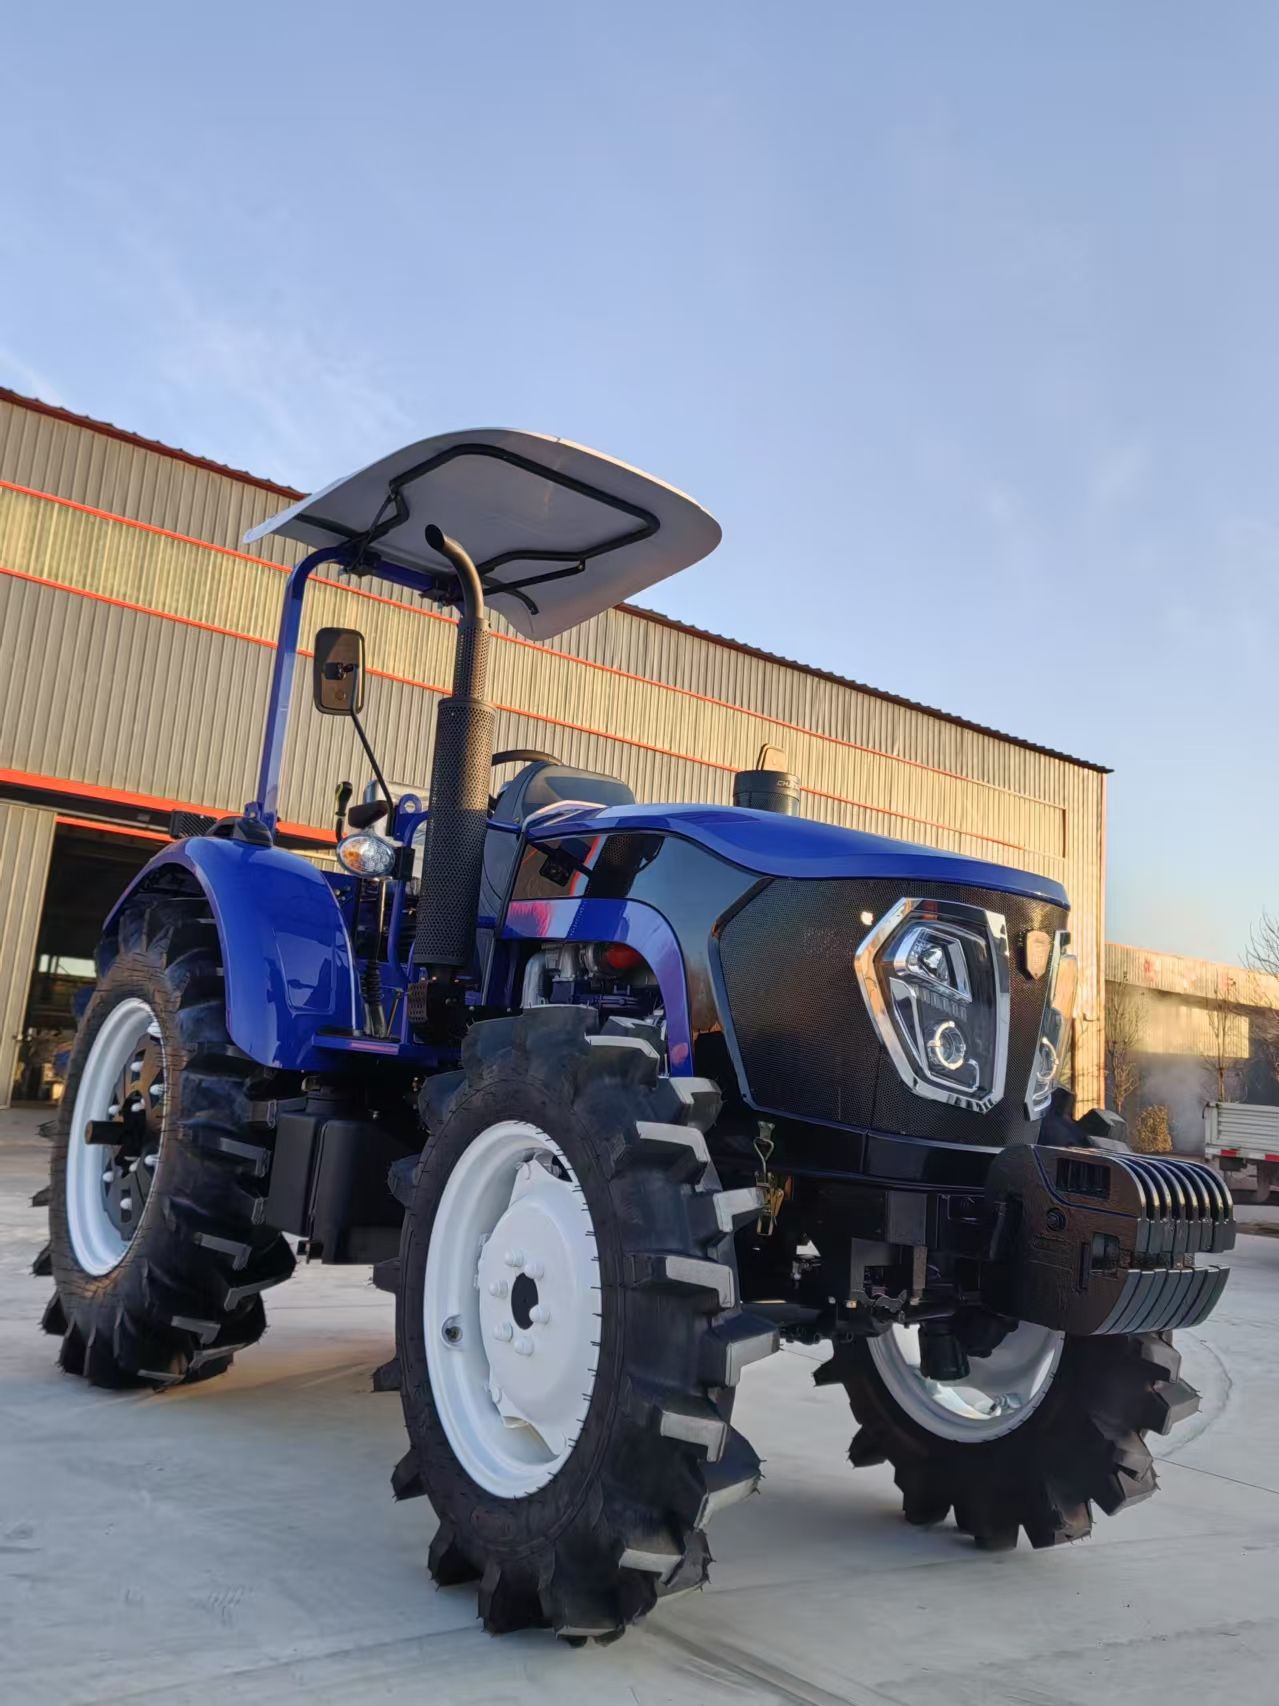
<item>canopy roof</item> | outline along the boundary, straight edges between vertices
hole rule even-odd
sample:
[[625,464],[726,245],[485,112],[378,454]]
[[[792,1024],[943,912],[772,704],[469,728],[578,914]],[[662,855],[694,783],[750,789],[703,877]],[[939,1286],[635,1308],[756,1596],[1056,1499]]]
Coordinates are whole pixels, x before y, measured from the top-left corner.
[[424,530],[431,523],[458,540],[477,562],[491,604],[526,638],[543,639],[559,634],[700,560],[717,546],[722,532],[713,518],[684,493],[625,464],[563,439],[505,429],[477,429],[420,440],[309,496],[247,533],[245,544],[276,533],[315,547],[351,542],[397,565],[448,580],[453,569],[425,543]]

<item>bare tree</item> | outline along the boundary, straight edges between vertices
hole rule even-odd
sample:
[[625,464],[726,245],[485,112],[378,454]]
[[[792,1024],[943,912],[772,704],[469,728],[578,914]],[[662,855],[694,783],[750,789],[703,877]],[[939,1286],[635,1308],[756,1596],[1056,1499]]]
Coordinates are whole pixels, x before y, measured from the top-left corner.
[[1105,1043],[1104,1049],[1106,1078],[1110,1107],[1124,1118],[1127,1104],[1141,1083],[1139,1057],[1145,1018],[1143,997],[1140,991],[1128,984],[1108,982],[1106,988]]
[[1245,966],[1252,974],[1252,1030],[1256,1051],[1274,1079],[1279,1082],[1279,918],[1265,910],[1253,928],[1244,957]]
[[1235,978],[1228,976],[1219,980],[1217,993],[1209,1003],[1206,1014],[1206,1038],[1202,1059],[1215,1081],[1216,1099],[1223,1102],[1235,1099],[1242,1075],[1240,1071],[1241,1060],[1246,1067],[1246,1048],[1240,1047],[1245,1015]]

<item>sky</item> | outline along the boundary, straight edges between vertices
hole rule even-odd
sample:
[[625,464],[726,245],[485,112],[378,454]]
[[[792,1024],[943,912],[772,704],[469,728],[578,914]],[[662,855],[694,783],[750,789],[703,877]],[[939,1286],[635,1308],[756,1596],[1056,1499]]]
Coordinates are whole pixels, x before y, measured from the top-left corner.
[[1108,936],[1165,950],[1235,961],[1263,907],[1279,910],[1279,757],[1275,736],[1279,610],[1279,201],[1279,10],[1264,0],[1074,0],[1066,7],[997,0],[771,0],[438,4],[433,0],[222,0],[214,7],[69,3],[6,9],[0,76],[0,383],[306,490],[417,436],[468,426],[515,425],[592,443],[695,494],[725,526],[717,555],[644,596],[669,615],[1110,766]]

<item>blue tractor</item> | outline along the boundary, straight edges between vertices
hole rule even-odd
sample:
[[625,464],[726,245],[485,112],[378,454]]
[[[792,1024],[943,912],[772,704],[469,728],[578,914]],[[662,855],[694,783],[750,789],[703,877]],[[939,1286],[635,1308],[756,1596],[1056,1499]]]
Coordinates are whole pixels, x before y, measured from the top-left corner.
[[[186,816],[106,920],[94,992],[71,1061],[52,1164],[49,1246],[36,1264],[57,1286],[43,1316],[66,1370],[102,1387],[213,1377],[264,1332],[263,1293],[294,1271],[293,1239],[311,1260],[367,1264],[396,1301],[396,1353],[374,1384],[399,1390],[409,1439],[391,1480],[399,1498],[425,1494],[439,1517],[429,1564],[439,1584],[475,1583],[488,1630],[549,1627],[568,1641],[611,1640],[663,1598],[705,1582],[708,1519],[757,1488],[761,1463],[734,1420],[741,1372],[788,1340],[831,1345],[816,1380],[845,1388],[856,1422],[852,1464],[891,1463],[910,1523],[954,1521],[982,1548],[1065,1543],[1156,1488],[1145,1437],[1195,1410],[1170,1334],[1207,1317],[1226,1277],[1208,1258],[1234,1242],[1231,1199],[1211,1171],[1184,1161],[1134,1155],[1105,1115],[1077,1119],[1060,1075],[1076,985],[1066,895],[1053,880],[803,819],[784,775],[744,774],[744,805],[640,804],[620,779],[573,768],[545,751],[494,752],[488,607],[533,642],[559,633],[707,555],[720,529],[691,499],[632,468],[559,439],[482,430],[417,443],[304,500],[259,529],[312,547],[287,580],[256,800],[220,821]],[[335,873],[283,845],[278,794],[307,581],[320,568],[421,594],[458,610],[453,691],[439,703],[429,792],[388,788],[360,720],[367,680],[360,634],[328,627],[314,636],[314,711],[353,721],[375,778],[361,801],[338,789]]]

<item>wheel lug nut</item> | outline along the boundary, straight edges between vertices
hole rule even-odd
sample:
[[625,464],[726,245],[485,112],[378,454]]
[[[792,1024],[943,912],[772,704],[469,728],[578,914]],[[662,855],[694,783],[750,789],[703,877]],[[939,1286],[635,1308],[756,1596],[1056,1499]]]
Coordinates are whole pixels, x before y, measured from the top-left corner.
[[534,1347],[531,1339],[525,1336],[520,1336],[515,1342],[513,1347],[516,1353],[522,1356],[529,1356],[533,1354]]
[[531,1308],[529,1312],[531,1321],[537,1324],[547,1324],[550,1320],[550,1312],[547,1307],[539,1303]]
[[508,1294],[509,1288],[507,1282],[500,1280],[489,1281],[488,1292],[491,1297],[499,1299],[504,1297]]
[[497,1324],[494,1330],[494,1336],[502,1342],[510,1342],[513,1336],[513,1328],[509,1322],[502,1322]]
[[545,1268],[542,1261],[535,1258],[521,1264],[528,1277],[534,1280],[539,1280],[544,1276]]
[[523,1267],[525,1258],[523,1252],[518,1250],[507,1250],[504,1255],[505,1264],[510,1267],[518,1269]]

